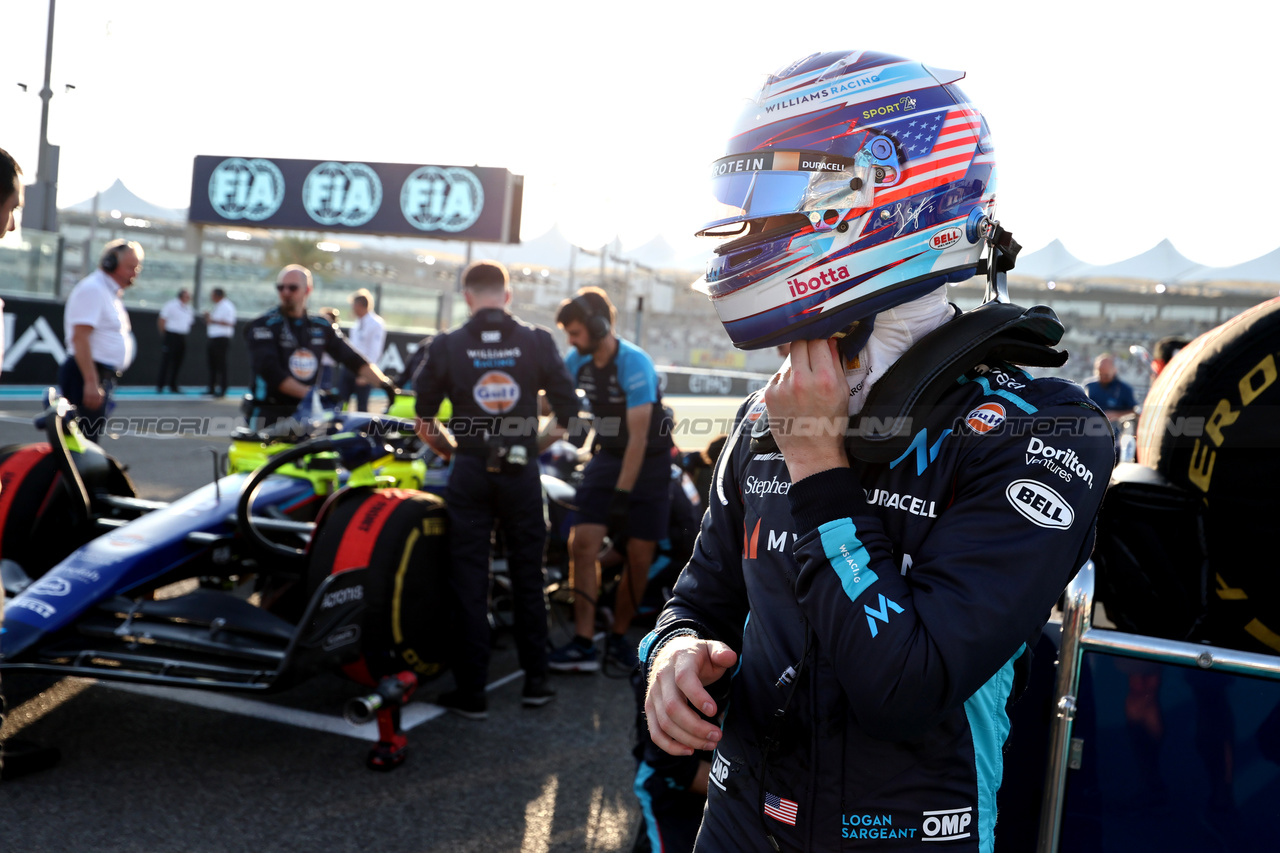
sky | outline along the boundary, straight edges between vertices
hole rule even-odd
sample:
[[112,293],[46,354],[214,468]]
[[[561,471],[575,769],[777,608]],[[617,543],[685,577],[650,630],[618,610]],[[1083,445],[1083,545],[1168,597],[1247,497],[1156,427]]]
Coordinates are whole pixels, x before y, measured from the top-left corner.
[[[1166,238],[1192,260],[1213,266],[1243,262],[1280,246],[1280,172],[1269,161],[1280,131],[1272,44],[1280,7],[1262,2],[957,2],[786,4],[649,0],[643,3],[509,2],[225,0],[212,4],[166,0],[57,0],[49,141],[60,146],[59,205],[73,205],[120,178],[134,193],[162,206],[187,207],[196,154],[505,167],[526,177],[522,238],[533,239],[557,223],[570,240],[589,248],[619,237],[625,250],[662,234],[683,256],[710,249],[691,237],[706,205],[708,165],[722,154],[732,120],[770,71],[818,50],[873,49],[968,73],[960,86],[991,125],[998,167],[997,217],[1030,252],[1057,238],[1085,262],[1108,263],[1138,254]],[[42,0],[20,0],[0,9],[7,38],[0,54],[0,142],[35,178],[48,7]]]

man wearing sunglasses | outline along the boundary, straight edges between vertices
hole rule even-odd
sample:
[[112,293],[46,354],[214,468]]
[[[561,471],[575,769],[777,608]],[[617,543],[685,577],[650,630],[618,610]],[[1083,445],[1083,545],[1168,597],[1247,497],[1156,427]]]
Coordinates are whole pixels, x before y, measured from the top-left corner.
[[247,325],[244,333],[251,359],[253,405],[249,415],[250,426],[260,430],[292,415],[315,384],[320,372],[321,355],[326,353],[372,385],[380,387],[391,386],[390,380],[375,366],[368,363],[349,343],[337,327],[320,316],[309,315],[306,310],[307,300],[313,288],[311,272],[303,266],[291,264],[281,270],[276,283],[280,304]]

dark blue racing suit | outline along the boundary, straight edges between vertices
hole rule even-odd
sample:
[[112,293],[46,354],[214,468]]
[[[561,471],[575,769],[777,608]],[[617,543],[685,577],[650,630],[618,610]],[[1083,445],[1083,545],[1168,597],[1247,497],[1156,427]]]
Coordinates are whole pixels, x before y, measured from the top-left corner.
[[322,317],[305,313],[298,317],[287,317],[277,306],[245,325],[243,333],[249,352],[253,377],[251,388],[254,400],[254,407],[249,417],[251,423],[259,427],[273,424],[292,415],[301,401],[279,390],[279,385],[289,376],[306,386],[314,386],[320,374],[321,355],[326,353],[353,372],[357,372],[367,364],[363,356],[353,349],[338,327]]
[[914,416],[911,446],[893,462],[825,471],[793,485],[779,453],[751,451],[751,420],[764,407],[758,393],[741,407],[734,436],[719,461],[698,544],[654,630],[640,646],[644,660],[662,637],[683,627],[730,645],[740,656],[737,667],[711,691],[727,714],[713,764],[699,851],[771,851],[766,825],[783,850],[877,850],[992,851],[1009,704],[1029,666],[1029,649],[1067,582],[1091,552],[1096,514],[1114,461],[1110,426],[1077,385],[1058,379],[1033,379],[1019,369],[978,367],[945,393],[937,405]]

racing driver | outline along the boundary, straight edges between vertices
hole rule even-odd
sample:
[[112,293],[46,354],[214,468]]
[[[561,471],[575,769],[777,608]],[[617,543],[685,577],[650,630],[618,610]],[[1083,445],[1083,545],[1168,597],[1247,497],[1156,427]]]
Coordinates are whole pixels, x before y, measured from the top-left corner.
[[321,354],[326,353],[373,385],[386,388],[393,387],[391,382],[376,366],[369,363],[350,345],[337,326],[319,316],[306,313],[307,300],[313,289],[312,272],[301,265],[292,264],[284,267],[277,277],[276,287],[280,301],[279,305],[250,322],[244,331],[251,360],[253,407],[248,419],[252,428],[261,429],[291,416],[315,384],[320,371]]
[[[646,716],[653,741],[674,755],[714,749],[698,851],[844,850],[933,850],[992,851],[1008,709],[1029,669],[1029,651],[1066,583],[1090,554],[1096,513],[1113,463],[1111,428],[1078,386],[1057,378],[1035,378],[1004,358],[1035,366],[1061,365],[1060,332],[1034,347],[991,345],[997,332],[968,333],[999,312],[1044,318],[1048,309],[1023,310],[1000,297],[964,315],[946,301],[946,285],[992,269],[997,256],[992,145],[985,121],[954,83],[963,77],[881,52],[814,53],[772,74],[745,110],[712,174],[715,210],[700,234],[724,237],[702,283],[734,344],[751,350],[792,342],[790,357],[764,390],[746,399],[720,460],[695,553],[640,652],[648,685]],[[860,411],[873,409],[895,394],[912,407],[895,456],[868,462]],[[927,406],[907,391],[937,389]],[[723,729],[710,721],[724,710]]]

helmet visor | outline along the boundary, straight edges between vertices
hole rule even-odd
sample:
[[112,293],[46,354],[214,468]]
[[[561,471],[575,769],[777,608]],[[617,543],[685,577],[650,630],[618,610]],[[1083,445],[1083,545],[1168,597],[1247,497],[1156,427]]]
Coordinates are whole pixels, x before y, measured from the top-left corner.
[[712,207],[698,235],[736,223],[765,217],[827,209],[846,209],[869,206],[873,193],[874,170],[871,158],[863,155],[853,158],[803,151],[758,151],[747,154],[729,156],[716,161],[712,168]]

